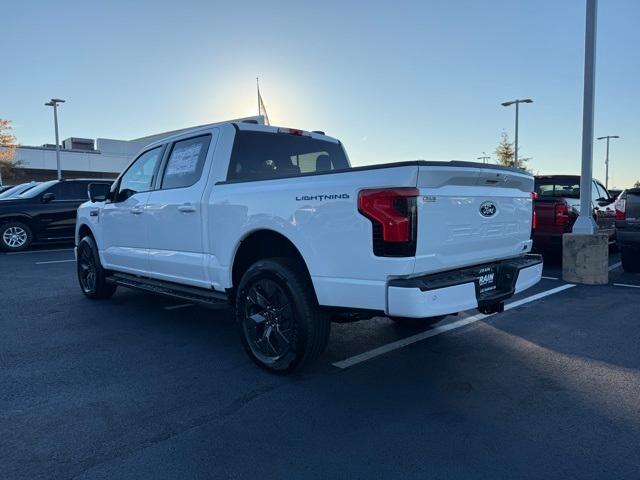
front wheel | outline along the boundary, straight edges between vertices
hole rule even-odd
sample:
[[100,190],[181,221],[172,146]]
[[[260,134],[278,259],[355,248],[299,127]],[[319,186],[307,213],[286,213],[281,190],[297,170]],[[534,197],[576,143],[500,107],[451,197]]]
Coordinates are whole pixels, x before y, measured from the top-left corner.
[[447,316],[445,315],[438,316],[421,318],[397,317],[390,317],[396,324],[404,328],[416,329],[425,328],[439,322]]
[[32,233],[29,227],[23,223],[11,221],[0,226],[0,247],[6,251],[21,251],[27,249],[30,245],[33,239]]
[[107,282],[105,271],[102,267],[99,258],[97,247],[94,240],[91,236],[86,236],[78,243],[77,250],[77,274],[79,283],[82,291],[88,298],[95,299],[105,299],[111,297],[116,291],[117,285],[113,284]]
[[640,273],[640,248],[636,249],[637,248],[622,247],[620,250],[622,267],[625,272],[634,273]]
[[330,321],[329,316],[320,311],[313,293],[313,286],[300,263],[287,258],[275,258],[257,261],[243,275],[238,287],[235,308],[237,321],[243,345],[252,360],[260,366],[272,372],[287,373],[312,362],[323,352],[328,342],[330,330]]

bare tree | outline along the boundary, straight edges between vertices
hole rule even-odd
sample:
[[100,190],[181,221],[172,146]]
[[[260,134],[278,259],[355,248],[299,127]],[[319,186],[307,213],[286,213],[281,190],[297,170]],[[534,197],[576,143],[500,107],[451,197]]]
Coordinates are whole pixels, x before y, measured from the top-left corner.
[[16,139],[11,132],[12,131],[11,120],[0,119],[0,185],[2,185],[2,181],[3,175],[15,175],[15,169],[20,166],[21,162],[15,159],[15,153],[17,146]]
[[640,180],[639,180],[635,182],[634,187],[635,188],[640,188]]

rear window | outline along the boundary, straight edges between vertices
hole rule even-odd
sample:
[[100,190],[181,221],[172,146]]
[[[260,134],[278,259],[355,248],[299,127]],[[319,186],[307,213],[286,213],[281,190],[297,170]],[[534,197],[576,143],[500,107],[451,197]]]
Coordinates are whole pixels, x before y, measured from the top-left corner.
[[535,178],[535,190],[539,197],[560,197],[579,198],[580,194],[580,181],[578,177],[577,179],[571,178],[557,178],[541,179]]
[[349,168],[347,158],[340,144],[329,141],[316,139],[306,136],[300,136],[281,133],[272,133],[249,131],[238,131],[236,135],[227,177],[228,181],[257,180],[269,179]]

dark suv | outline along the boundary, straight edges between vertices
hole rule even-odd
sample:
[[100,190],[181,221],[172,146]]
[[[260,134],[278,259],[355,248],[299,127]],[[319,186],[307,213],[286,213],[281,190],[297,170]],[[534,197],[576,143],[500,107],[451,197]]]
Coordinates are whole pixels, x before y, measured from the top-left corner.
[[622,266],[625,271],[630,272],[640,272],[640,188],[634,188],[623,191],[616,202],[616,230],[617,242],[620,249]]
[[93,183],[104,183],[111,184],[111,180],[72,179],[74,180],[54,180],[41,183],[27,190],[14,198],[0,200],[0,249],[8,251],[18,251],[26,249],[34,242],[47,242],[73,240],[75,227],[76,213],[78,206],[88,200],[88,184]]

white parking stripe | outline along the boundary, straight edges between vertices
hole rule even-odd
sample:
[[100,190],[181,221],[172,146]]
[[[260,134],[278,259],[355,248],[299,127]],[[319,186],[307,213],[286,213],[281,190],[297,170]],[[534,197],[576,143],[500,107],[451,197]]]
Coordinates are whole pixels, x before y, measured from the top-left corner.
[[553,280],[559,280],[559,278],[555,277],[545,276],[541,276],[542,279]]
[[609,267],[609,271],[611,271],[621,266],[621,262],[616,262],[618,263],[615,263],[610,266]]
[[[390,343],[344,360],[333,363],[335,367],[345,369],[409,345],[476,322],[492,315],[479,314],[443,325]],[[522,305],[568,289],[574,287],[574,284],[566,284],[505,305],[505,311]]]
[[636,288],[640,289],[640,285],[625,284],[619,283],[613,283],[614,286],[627,287],[632,288]]
[[67,260],[59,260],[49,261],[35,262],[36,265],[51,264],[60,263],[73,262],[77,261],[74,259],[71,259]]
[[33,250],[17,252],[7,252],[6,255],[12,255],[31,254],[43,253],[56,252],[62,252],[71,251],[74,249],[72,248],[67,248],[65,249],[59,249],[37,250]]
[[165,310],[172,310],[189,307],[193,306],[194,305],[189,303],[187,304],[182,304],[164,307]]

